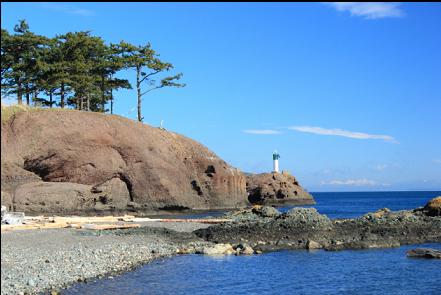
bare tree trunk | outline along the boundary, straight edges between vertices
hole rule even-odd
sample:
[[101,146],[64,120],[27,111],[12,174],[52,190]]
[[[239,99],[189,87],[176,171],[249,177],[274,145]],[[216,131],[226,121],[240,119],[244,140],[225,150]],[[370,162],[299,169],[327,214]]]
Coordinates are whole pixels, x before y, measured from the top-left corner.
[[137,103],[138,117],[138,121],[141,122],[142,122],[143,118],[141,112],[141,101],[142,103],[141,96],[140,78],[141,67],[139,66],[136,67],[137,75],[136,79],[137,95]]
[[25,89],[26,95],[26,103],[29,107],[30,103],[30,95],[28,86],[27,84]]
[[113,99],[113,89],[111,89],[110,92],[110,99],[111,103],[110,110],[111,114],[113,114],[113,102],[114,104]]
[[64,108],[65,104],[65,87],[64,83],[61,83],[60,94],[60,104],[61,108]]
[[34,91],[33,94],[33,98],[32,98],[34,106],[35,106],[37,105],[38,91]]
[[52,108],[53,102],[53,92],[51,89],[49,93],[49,98],[50,108]]
[[90,96],[91,95],[87,94],[87,111],[90,111]]
[[103,74],[102,76],[101,84],[102,96],[101,103],[102,107],[101,107],[103,114],[105,111],[105,78]]
[[23,104],[22,95],[23,95],[22,90],[22,85],[19,79],[16,79],[17,87],[17,102],[20,106],[21,105]]

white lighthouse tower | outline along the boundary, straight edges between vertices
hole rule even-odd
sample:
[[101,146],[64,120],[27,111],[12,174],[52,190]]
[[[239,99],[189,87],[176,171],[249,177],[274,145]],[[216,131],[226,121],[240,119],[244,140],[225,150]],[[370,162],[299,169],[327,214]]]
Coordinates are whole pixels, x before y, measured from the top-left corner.
[[278,173],[279,173],[279,160],[280,156],[277,151],[274,151],[273,156],[273,172]]

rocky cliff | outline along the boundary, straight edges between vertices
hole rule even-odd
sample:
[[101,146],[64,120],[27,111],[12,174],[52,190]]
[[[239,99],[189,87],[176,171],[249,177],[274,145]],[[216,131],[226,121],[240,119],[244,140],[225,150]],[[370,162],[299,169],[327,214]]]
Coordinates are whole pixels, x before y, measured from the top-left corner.
[[245,176],[199,143],[176,133],[153,127],[118,116],[95,113],[56,109],[46,110],[36,109],[22,111],[6,119],[2,117],[1,136],[1,202],[12,209],[32,213],[75,213],[134,210],[144,211],[198,209],[204,210],[242,207],[248,205]]
[[250,174],[246,174],[246,187],[248,194],[248,199],[252,204],[267,205],[275,205],[290,204],[294,205],[301,204],[314,204],[315,202],[311,195],[302,188],[295,177],[286,172],[280,173],[272,173]]

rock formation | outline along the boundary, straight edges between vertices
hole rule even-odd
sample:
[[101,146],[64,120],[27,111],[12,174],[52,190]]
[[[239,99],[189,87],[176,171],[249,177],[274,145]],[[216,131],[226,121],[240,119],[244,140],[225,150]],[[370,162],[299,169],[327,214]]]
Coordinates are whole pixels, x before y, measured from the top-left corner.
[[295,177],[286,172],[280,173],[247,174],[247,180],[246,187],[248,194],[248,200],[253,204],[268,205],[287,204],[291,204],[295,205],[300,204],[315,204],[314,200],[310,194],[301,187]]
[[408,257],[427,258],[432,258],[441,259],[441,251],[439,250],[427,248],[417,248],[415,249],[414,249],[407,251],[407,255]]
[[[420,209],[393,212],[387,209],[381,209],[376,212],[366,214],[358,218],[348,219],[339,219],[331,220],[325,215],[320,214],[313,208],[293,208],[286,213],[274,212],[274,208],[259,207],[259,211],[254,208],[230,213],[226,216],[233,221],[215,225],[195,231],[198,236],[210,242],[235,244],[245,241],[256,251],[269,251],[283,249],[318,249],[333,250],[397,247],[401,245],[434,242],[441,243],[441,217],[429,215]],[[271,212],[271,214],[262,214],[262,212]]]
[[56,109],[34,109],[17,113],[7,120],[2,120],[1,135],[1,203],[10,209],[32,213],[62,213],[109,212],[121,210],[135,210],[144,211],[198,209],[204,210],[243,207],[248,204],[245,185],[246,181],[245,176],[199,143],[176,133],[153,127],[118,116],[97,113]]
[[427,215],[432,216],[441,216],[441,196],[439,196],[431,200],[427,203],[423,209],[423,210]]

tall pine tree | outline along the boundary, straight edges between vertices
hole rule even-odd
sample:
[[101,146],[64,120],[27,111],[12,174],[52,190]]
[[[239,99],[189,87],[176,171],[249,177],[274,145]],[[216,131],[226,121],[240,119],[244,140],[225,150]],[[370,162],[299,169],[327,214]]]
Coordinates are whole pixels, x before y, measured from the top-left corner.
[[[186,84],[176,82],[182,77],[182,73],[170,76],[166,76],[159,80],[155,79],[161,73],[170,71],[173,67],[173,64],[161,61],[158,57],[159,56],[151,47],[150,43],[144,46],[135,46],[126,42],[122,41],[118,44],[119,55],[123,58],[126,68],[130,68],[135,69],[136,73],[137,108],[137,115],[138,121],[143,122],[142,109],[142,97],[153,90],[165,87],[184,87]],[[149,85],[148,89],[142,89],[142,83]]]

